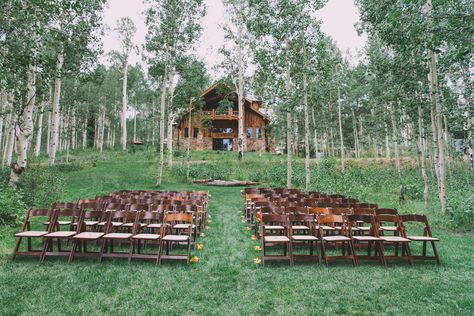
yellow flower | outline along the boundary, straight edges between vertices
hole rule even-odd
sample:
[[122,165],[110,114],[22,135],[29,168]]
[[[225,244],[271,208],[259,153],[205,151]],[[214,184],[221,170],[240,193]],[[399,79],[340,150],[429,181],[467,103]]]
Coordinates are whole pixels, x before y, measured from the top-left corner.
[[253,240],[257,240],[257,236],[256,235],[252,235],[251,239]]
[[257,245],[254,247],[255,251],[261,251],[261,246]]
[[209,226],[205,226],[205,229],[208,230],[209,230]]
[[212,220],[208,220],[207,223],[210,224],[212,223]]
[[256,264],[260,264],[261,263],[261,259],[258,257],[257,257],[253,259],[253,263]]
[[193,256],[190,258],[190,262],[193,263],[198,263],[199,262],[199,258],[197,256]]
[[201,243],[199,243],[196,245],[198,250],[202,250],[204,247],[205,246]]
[[251,230],[251,227],[247,226],[243,228],[246,230],[249,231]]

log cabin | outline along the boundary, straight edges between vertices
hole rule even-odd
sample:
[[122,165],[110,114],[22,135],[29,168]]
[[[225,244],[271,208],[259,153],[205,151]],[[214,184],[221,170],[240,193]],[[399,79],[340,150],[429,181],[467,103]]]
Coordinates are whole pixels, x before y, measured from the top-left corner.
[[[175,148],[187,148],[187,142],[190,141],[190,148],[193,150],[212,150],[237,151],[238,145],[238,103],[237,94],[230,89],[225,92],[221,92],[227,89],[220,89],[221,85],[227,85],[222,82],[217,82],[202,93],[201,97],[202,103],[199,109],[194,108],[191,112],[191,124],[189,124],[189,110],[180,116],[174,127],[174,144]],[[270,151],[269,137],[268,132],[269,118],[260,110],[262,102],[251,97],[244,97],[244,151],[255,151],[259,152]]]

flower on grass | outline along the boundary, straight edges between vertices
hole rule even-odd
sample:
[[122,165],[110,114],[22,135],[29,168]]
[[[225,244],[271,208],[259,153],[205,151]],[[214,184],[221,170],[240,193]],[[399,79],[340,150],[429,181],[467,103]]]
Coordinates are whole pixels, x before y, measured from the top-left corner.
[[209,226],[206,225],[205,228],[207,230],[209,230]]
[[203,232],[201,232],[200,235],[200,237],[206,237],[205,233]]
[[193,263],[198,263],[199,261],[199,257],[195,256],[193,256],[190,258],[190,262]]
[[257,236],[256,235],[252,235],[251,239],[253,240],[257,240]]
[[246,221],[244,220],[241,221],[242,223],[246,223]]
[[251,230],[251,227],[247,226],[243,228],[246,230],[249,231]]
[[261,251],[261,246],[257,245],[254,247],[255,251]]
[[208,216],[208,219],[211,219],[212,218],[210,214],[208,214],[207,218]]
[[203,250],[204,246],[203,243],[198,243],[197,245],[196,243],[197,250]]
[[253,259],[253,263],[256,264],[260,264],[261,262],[261,258],[257,257]]
[[207,220],[207,223],[210,224],[212,223],[212,220],[208,219],[210,220]]

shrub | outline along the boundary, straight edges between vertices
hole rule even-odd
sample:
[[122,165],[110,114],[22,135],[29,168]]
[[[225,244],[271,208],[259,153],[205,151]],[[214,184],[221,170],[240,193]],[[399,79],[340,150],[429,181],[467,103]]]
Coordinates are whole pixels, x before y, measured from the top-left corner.
[[17,225],[20,221],[27,207],[23,201],[23,196],[21,190],[16,190],[11,187],[7,185],[0,185],[0,225],[5,225],[12,226]]
[[23,200],[27,206],[31,207],[44,208],[50,207],[52,203],[59,199],[64,187],[64,181],[59,168],[36,167],[27,169],[23,174],[20,180],[19,187],[25,194],[23,196]]

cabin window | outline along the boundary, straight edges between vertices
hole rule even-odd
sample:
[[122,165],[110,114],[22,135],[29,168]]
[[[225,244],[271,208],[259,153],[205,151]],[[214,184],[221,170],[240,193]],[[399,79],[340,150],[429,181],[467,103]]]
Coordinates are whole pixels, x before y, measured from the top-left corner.
[[261,139],[261,129],[260,128],[256,128],[256,137],[257,139]]
[[186,127],[184,130],[184,137],[187,138],[189,137],[189,128]]
[[194,135],[193,133],[194,138],[197,138],[199,133],[199,128],[194,128]]
[[247,138],[251,139],[252,137],[252,133],[253,131],[252,130],[254,129],[250,128],[247,128]]

